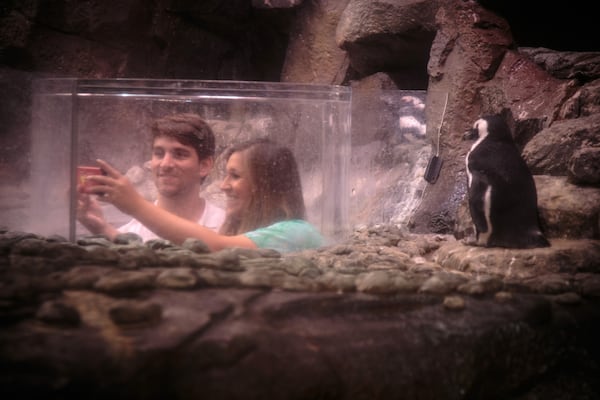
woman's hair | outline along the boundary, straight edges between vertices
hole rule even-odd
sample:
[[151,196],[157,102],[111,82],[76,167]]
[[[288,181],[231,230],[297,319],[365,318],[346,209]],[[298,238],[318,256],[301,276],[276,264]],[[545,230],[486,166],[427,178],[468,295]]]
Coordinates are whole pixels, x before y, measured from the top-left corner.
[[193,147],[198,155],[199,161],[209,157],[214,157],[215,153],[215,137],[213,131],[206,121],[196,114],[190,113],[175,114],[155,120],[151,125],[152,137],[153,142],[158,137],[163,136],[173,138],[184,145]]
[[240,215],[232,216],[228,215],[221,229],[221,233],[228,235],[236,235],[270,225],[278,221],[294,219],[305,219],[306,214],[300,177],[294,156],[290,149],[265,138],[258,138],[234,145],[227,149],[224,156],[226,162],[233,153],[239,153],[248,170],[252,194],[248,208]]

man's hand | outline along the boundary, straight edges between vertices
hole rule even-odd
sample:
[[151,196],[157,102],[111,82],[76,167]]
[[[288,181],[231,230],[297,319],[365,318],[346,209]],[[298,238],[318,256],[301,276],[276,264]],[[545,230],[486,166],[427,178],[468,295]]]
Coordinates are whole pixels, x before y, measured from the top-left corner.
[[140,203],[146,201],[141,194],[139,194],[129,179],[108,163],[102,160],[97,160],[97,162],[102,168],[106,172],[105,176],[94,175],[87,178],[93,182],[93,186],[88,187],[88,192],[97,194],[99,202],[106,202],[113,205],[123,212],[129,215],[133,215]]

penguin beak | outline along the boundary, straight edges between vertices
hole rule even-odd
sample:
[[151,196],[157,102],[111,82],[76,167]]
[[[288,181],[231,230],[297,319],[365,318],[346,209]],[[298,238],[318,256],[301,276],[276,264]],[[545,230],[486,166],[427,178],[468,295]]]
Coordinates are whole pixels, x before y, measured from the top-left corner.
[[473,140],[478,138],[479,136],[479,132],[477,128],[473,128],[468,130],[463,134],[463,140]]

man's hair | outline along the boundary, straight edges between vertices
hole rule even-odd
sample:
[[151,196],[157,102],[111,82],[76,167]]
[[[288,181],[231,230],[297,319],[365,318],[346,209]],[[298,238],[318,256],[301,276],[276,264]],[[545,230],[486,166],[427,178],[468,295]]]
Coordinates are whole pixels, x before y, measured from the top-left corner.
[[153,141],[158,137],[164,136],[173,138],[183,144],[194,148],[200,160],[215,156],[215,137],[213,131],[206,121],[196,114],[190,113],[175,114],[158,119],[153,122],[151,126],[152,138]]
[[252,195],[248,209],[243,211],[242,216],[228,217],[222,227],[221,233],[230,235],[239,234],[267,226],[279,221],[295,219],[305,219],[306,213],[300,176],[295,158],[291,150],[268,139],[258,138],[234,145],[227,149],[224,155],[226,161],[234,153],[239,153],[248,169]]

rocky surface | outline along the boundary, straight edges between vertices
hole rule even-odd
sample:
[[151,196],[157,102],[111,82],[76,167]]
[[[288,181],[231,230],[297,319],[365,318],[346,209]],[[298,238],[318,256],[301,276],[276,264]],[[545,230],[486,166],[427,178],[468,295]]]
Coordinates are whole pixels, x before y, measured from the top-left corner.
[[594,398],[600,395],[600,389],[591,379],[599,373],[600,349],[595,340],[600,332],[600,240],[552,240],[552,248],[517,250],[468,247],[450,236],[410,234],[390,225],[356,231],[347,241],[315,250],[284,255],[272,251],[231,249],[209,254],[201,242],[189,240],[181,247],[159,240],[143,243],[133,235],[121,235],[114,244],[100,237],[82,237],[76,245],[60,238],[5,231],[0,238],[0,391],[5,399],[28,395],[41,398],[175,398],[186,399],[281,398],[380,399],[393,397],[426,399],[521,398]]

